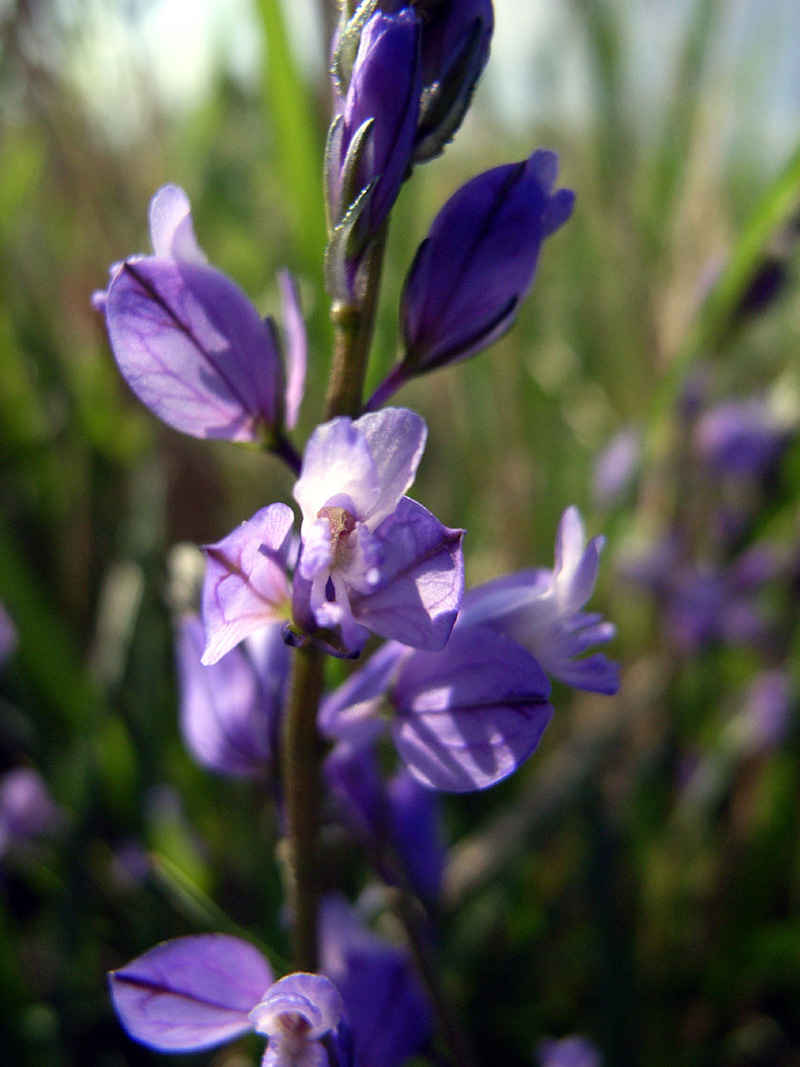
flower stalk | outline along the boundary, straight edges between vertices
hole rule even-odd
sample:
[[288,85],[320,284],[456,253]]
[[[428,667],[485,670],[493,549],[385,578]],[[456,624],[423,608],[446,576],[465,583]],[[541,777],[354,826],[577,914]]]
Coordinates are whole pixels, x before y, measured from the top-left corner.
[[324,747],[316,725],[319,702],[324,688],[325,656],[313,643],[308,644],[296,650],[289,698],[283,722],[282,747],[282,771],[289,860],[289,894],[292,928],[294,965],[299,971],[314,972],[318,966],[318,913],[320,894],[319,833],[322,792],[321,766]]
[[363,391],[374,328],[389,223],[383,223],[367,252],[363,265],[363,288],[359,303],[334,302],[331,309],[331,319],[334,326],[334,349],[326,401],[326,419],[344,415],[356,418],[363,409]]

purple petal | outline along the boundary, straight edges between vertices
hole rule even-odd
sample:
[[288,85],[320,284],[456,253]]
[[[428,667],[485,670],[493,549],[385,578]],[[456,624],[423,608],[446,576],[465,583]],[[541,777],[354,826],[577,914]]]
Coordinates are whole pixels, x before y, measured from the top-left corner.
[[392,732],[398,752],[418,779],[432,788],[458,792],[486,788],[510,774],[534,751],[553,713],[547,699],[551,688],[537,661],[517,643],[486,627],[457,627],[441,653],[415,652],[404,663],[392,693],[397,713]]
[[294,973],[283,978],[271,986],[264,997],[252,1009],[249,1016],[256,1031],[273,1037],[283,1033],[282,1016],[298,1014],[308,1022],[307,1037],[311,1040],[321,1037],[336,1027],[342,1014],[343,1006],[339,992],[329,979],[320,974]]
[[407,278],[402,299],[401,316],[409,366],[421,372],[476,352],[498,334],[500,325],[509,326],[515,307],[532,284],[541,243],[570,214],[573,196],[566,189],[558,194],[555,203],[551,191],[558,163],[553,152],[535,152],[529,160],[489,170],[467,182],[446,203],[432,224],[428,237],[419,250]]
[[[200,263],[154,257],[128,260],[116,272],[109,287],[105,307],[111,347],[121,371],[136,395],[160,418],[174,428],[198,437],[248,441],[258,440],[263,427],[275,427],[284,376],[272,334],[242,291],[218,270]],[[164,234],[157,231],[159,242],[168,240],[168,226],[164,222]]]
[[287,428],[295,428],[304,391],[307,362],[307,338],[301,308],[297,283],[289,271],[283,270],[278,275],[282,298],[284,332],[286,340],[286,356],[287,370],[286,374],[285,419]]
[[11,618],[4,606],[0,602],[0,666],[7,661],[11,656],[16,648],[18,641],[18,631]]
[[[341,164],[356,133],[365,121],[373,119],[370,147],[356,181],[358,193],[376,178],[376,183],[366,211],[366,231],[373,235],[389,213],[408,171],[415,139],[421,91],[419,54],[421,23],[409,7],[396,16],[378,12],[369,19],[362,33],[343,112],[344,120]],[[348,204],[337,205],[346,211]]]
[[57,832],[65,823],[64,815],[53,801],[43,777],[33,767],[16,767],[0,776],[0,854],[8,846],[14,844],[23,845]]
[[461,603],[464,579],[461,543],[464,531],[447,529],[430,512],[415,501],[404,496],[393,514],[382,523],[374,533],[386,552],[378,585],[372,592],[351,594],[351,607],[356,620],[375,633],[413,647],[431,650],[442,648],[447,641]]
[[385,802],[382,779],[379,773],[374,748],[368,745],[356,747],[346,744],[338,744],[326,757],[323,768],[326,788],[336,800],[345,820],[353,832],[365,842],[374,842],[381,839],[385,821]]
[[207,262],[206,256],[199,247],[194,232],[189,199],[183,189],[176,185],[168,185],[160,189],[151,200],[149,211],[149,220],[151,240],[156,257],[167,258],[188,262],[203,264]]
[[346,741],[351,744],[369,743],[374,738],[374,732],[368,723],[377,721],[379,707],[403,656],[408,655],[409,649],[397,643],[388,642],[369,658],[365,666],[351,675],[349,679],[321,703],[318,720],[319,729],[327,737]]
[[263,775],[271,760],[289,672],[288,650],[282,639],[282,626],[269,623],[212,665],[204,666],[201,661],[205,640],[202,622],[195,616],[185,616],[179,623],[176,648],[180,687],[180,721],[182,733],[188,748],[198,763],[218,773],[234,776]]
[[111,993],[115,1008],[127,1032],[135,1039],[159,1051],[193,1051],[219,1044],[252,1029],[249,1013],[274,981],[270,966],[258,950],[244,941],[226,935],[207,934],[176,939],[160,944],[109,976]]
[[353,1027],[355,1043],[355,1067],[397,1067],[411,1056],[421,1052],[429,1042],[433,1029],[432,1012],[408,957],[402,950],[381,940],[366,927],[341,897],[325,899],[321,911],[321,966],[340,989],[348,1017]]
[[436,793],[420,784],[410,771],[403,769],[391,779],[388,785],[389,806],[392,840],[401,857],[412,885],[423,899],[434,900],[439,896],[445,864],[445,846],[442,833],[440,804]]
[[303,516],[303,538],[307,537],[311,525],[317,521],[319,510],[335,497],[349,497],[355,510],[355,517],[361,520],[369,513],[380,495],[378,474],[365,436],[349,418],[341,417],[317,427],[306,445],[301,474],[293,489],[293,494],[301,508]]
[[396,509],[400,500],[413,482],[426,442],[427,428],[423,419],[417,413],[401,408],[387,408],[378,412],[364,415],[353,424],[365,437],[377,472],[380,492],[369,513],[369,528],[373,530]]
[[286,574],[286,567],[293,517],[291,509],[286,504],[276,503],[263,509],[221,541],[204,549],[207,559],[202,601],[207,644],[203,660],[204,664],[212,664],[247,636],[268,622],[282,622],[288,617],[291,594]]

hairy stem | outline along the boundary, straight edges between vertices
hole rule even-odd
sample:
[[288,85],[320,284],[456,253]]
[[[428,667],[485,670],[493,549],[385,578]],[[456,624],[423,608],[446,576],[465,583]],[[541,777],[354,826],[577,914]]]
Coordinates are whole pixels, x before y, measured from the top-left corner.
[[318,963],[318,907],[320,892],[319,829],[322,792],[321,767],[324,748],[316,726],[318,706],[324,687],[325,654],[310,643],[296,650],[290,695],[283,722],[282,745],[282,771],[289,858],[289,895],[293,927],[293,962],[297,970],[314,972]]
[[388,221],[381,228],[367,251],[362,268],[362,281],[360,297],[356,303],[348,304],[337,302],[332,306],[331,317],[335,331],[333,360],[326,401],[326,417],[330,419],[340,415],[355,417],[362,413],[364,384],[373,336],[388,229]]

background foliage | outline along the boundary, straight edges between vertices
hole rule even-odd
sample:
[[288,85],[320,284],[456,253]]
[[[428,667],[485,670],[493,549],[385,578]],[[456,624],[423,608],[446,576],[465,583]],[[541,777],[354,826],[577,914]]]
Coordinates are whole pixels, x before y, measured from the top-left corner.
[[[591,532],[609,536],[596,606],[619,626],[613,654],[623,663],[623,690],[614,700],[555,692],[557,715],[540,750],[520,774],[489,792],[448,801],[449,869],[441,918],[447,979],[484,1061],[531,1065],[541,1036],[583,1031],[599,1043],[608,1065],[800,1065],[800,739],[794,717],[783,743],[768,752],[731,743],[731,721],[757,668],[780,665],[797,681],[798,447],[753,504],[739,549],[768,537],[785,560],[783,585],[767,594],[780,637],[768,650],[712,643],[694,651],[675,646],[656,601],[618,577],[635,550],[679,528],[699,559],[714,551],[707,532],[725,489],[692,466],[679,404],[700,370],[710,399],[769,390],[797,414],[800,331],[795,220],[800,197],[799,125],[786,123],[784,147],[767,153],[750,109],[729,107],[774,59],[768,49],[720,56],[730,6],[721,0],[692,0],[656,93],[634,76],[629,5],[569,0],[564,19],[582,66],[585,99],[579,122],[542,109],[513,128],[500,122],[485,94],[448,155],[417,173],[395,211],[372,382],[394,359],[398,291],[414,249],[442,200],[472,173],[546,145],[560,151],[562,180],[579,194],[575,217],[546,248],[537,283],[512,333],[489,354],[406,387],[398,401],[423,412],[432,431],[415,492],[446,525],[465,526],[468,585],[518,567],[550,564],[557,518],[569,503],[579,503]],[[101,119],[75,76],[100,4],[10,0],[0,10],[0,597],[19,627],[20,645],[0,675],[0,771],[23,765],[39,769],[65,819],[55,836],[0,859],[0,1047],[9,1062],[54,1067],[162,1062],[127,1039],[110,1011],[103,975],[159,940],[207,928],[244,929],[279,952],[286,950],[274,828],[255,787],[212,778],[189,761],[177,729],[167,563],[171,545],[212,542],[266,502],[289,497],[289,477],[267,458],[220,443],[197,443],[159,424],[126,392],[89,299],[111,263],[146,245],[146,205],[166,180],[188,189],[202,246],[266,311],[277,310],[276,269],[286,264],[300,275],[309,322],[311,362],[301,441],[320,411],[330,346],[320,256],[324,235],[319,179],[327,102],[325,78],[297,65],[277,0],[258,0],[253,9],[266,41],[263,76],[253,83],[218,74],[202,99],[173,112],[157,94],[146,56],[128,55],[129,124]],[[592,468],[599,449],[625,426],[638,429],[645,446],[637,477],[610,505],[592,495]],[[742,296],[770,255],[781,265],[782,292],[762,314],[742,313]],[[218,1067],[257,1062],[246,1040],[211,1057]],[[133,32],[147,3],[119,5]],[[772,41],[776,56],[800,42]]]

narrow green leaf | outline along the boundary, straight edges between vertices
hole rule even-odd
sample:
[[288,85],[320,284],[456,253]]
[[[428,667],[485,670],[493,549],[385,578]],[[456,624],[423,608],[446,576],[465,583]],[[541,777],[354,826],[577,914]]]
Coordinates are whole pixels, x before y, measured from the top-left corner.
[[265,945],[242,928],[221,908],[210,898],[174,863],[162,854],[154,853],[150,857],[155,881],[167,894],[177,910],[198,927],[208,931],[228,934],[249,942],[261,951],[279,974],[289,973],[291,965],[279,954]]
[[280,0],[256,0],[264,29],[266,44],[266,59],[264,77],[265,99],[274,127],[276,149],[288,207],[292,214],[297,238],[297,253],[302,258],[303,271],[321,277],[322,254],[326,241],[322,175],[323,137],[315,118],[307,86],[300,75],[290,49]]

